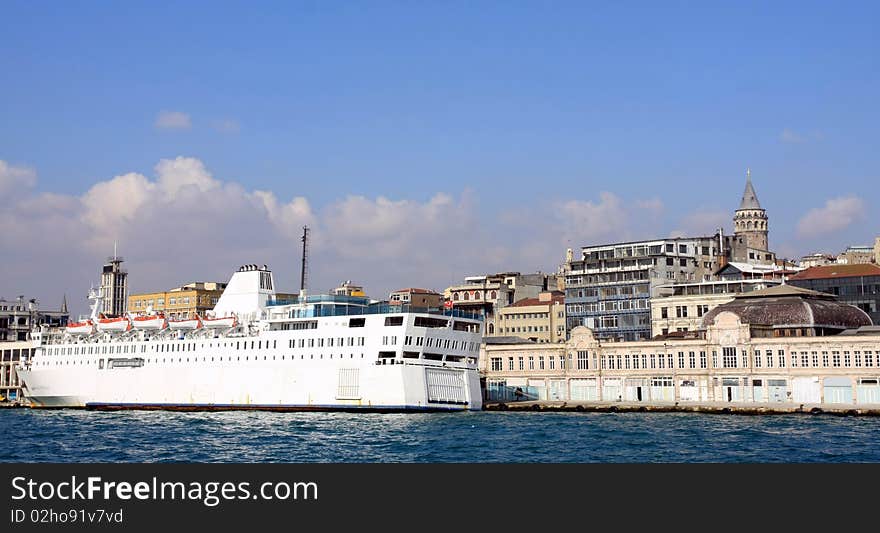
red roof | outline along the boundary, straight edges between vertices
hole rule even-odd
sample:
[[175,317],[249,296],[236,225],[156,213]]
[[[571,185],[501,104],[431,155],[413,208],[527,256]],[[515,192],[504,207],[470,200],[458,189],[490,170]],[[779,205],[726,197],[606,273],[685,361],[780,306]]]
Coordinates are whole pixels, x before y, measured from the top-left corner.
[[880,266],[872,264],[853,264],[851,265],[833,265],[817,266],[809,268],[794,275],[788,279],[792,280],[834,279],[838,278],[867,276],[880,276]]
[[552,303],[564,303],[564,293],[554,291],[551,296],[551,301],[540,301],[539,298],[528,298],[520,300],[516,302],[509,306],[510,307],[539,306],[537,305],[548,305]]

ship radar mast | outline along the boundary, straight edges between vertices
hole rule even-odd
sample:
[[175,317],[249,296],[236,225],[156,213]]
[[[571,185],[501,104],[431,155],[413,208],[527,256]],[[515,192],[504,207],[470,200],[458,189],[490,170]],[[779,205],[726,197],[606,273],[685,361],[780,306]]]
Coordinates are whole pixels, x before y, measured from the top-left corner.
[[308,226],[303,226],[303,235],[301,239],[302,243],[302,256],[301,273],[300,294],[300,298],[304,299],[306,295],[307,287],[306,283],[307,277],[308,244],[308,238],[309,230]]

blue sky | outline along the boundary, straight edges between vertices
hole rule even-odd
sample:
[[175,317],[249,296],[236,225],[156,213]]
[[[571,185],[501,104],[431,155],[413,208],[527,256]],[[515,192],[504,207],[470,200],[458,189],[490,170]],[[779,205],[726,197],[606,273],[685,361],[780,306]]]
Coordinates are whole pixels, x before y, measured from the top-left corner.
[[[445,261],[425,256],[394,272],[401,284],[442,287],[483,268],[553,270],[569,244],[575,247],[615,238],[648,238],[677,232],[707,232],[718,219],[730,230],[748,166],[771,223],[771,247],[790,257],[821,249],[836,253],[849,244],[869,244],[880,231],[872,209],[878,203],[880,58],[880,3],[863,2],[312,2],[4,2],[0,19],[0,161],[30,176],[30,199],[49,193],[80,201],[95,185],[132,172],[158,181],[157,163],[182,156],[199,160],[219,183],[239,185],[244,191],[271,191],[281,203],[305,197],[317,225],[333,225],[327,217],[352,216],[385,228],[380,209],[351,210],[350,198],[412,202],[412,217],[439,194],[449,195],[463,225],[450,227],[442,256],[459,241],[468,242],[468,254],[428,273],[420,261]],[[220,276],[234,268],[204,249],[205,260],[176,273],[173,261],[159,262],[153,245],[120,228],[117,236],[142,281],[133,287]],[[332,265],[324,280],[316,264],[316,281],[328,286],[354,277],[378,294],[398,284],[380,263],[336,266],[355,259],[329,247],[318,256]],[[46,289],[25,268],[0,282],[0,294],[75,291],[99,259],[87,252],[108,247],[104,237],[81,252],[83,274]],[[601,193],[611,193],[621,207],[651,201],[655,210],[621,209],[620,230],[593,231],[576,210],[607,207]],[[278,248],[293,248],[297,239],[276,220]],[[53,261],[50,251],[21,251],[22,262]],[[260,231],[258,217],[231,224],[243,233]],[[9,217],[27,206],[7,196],[0,204]],[[415,234],[391,254],[405,259],[420,237]],[[161,127],[161,112],[177,112],[177,127]],[[153,222],[144,211],[115,224]],[[68,205],[76,220],[95,219]],[[278,261],[295,263],[296,253],[285,252]]]

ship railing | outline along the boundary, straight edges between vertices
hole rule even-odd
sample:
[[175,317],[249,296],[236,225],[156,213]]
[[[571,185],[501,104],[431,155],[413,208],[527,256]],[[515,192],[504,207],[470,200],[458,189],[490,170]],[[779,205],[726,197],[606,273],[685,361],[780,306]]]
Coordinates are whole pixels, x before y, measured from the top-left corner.
[[413,313],[426,314],[483,321],[484,319],[481,314],[464,311],[457,309],[444,309],[437,307],[421,307],[404,304],[400,305],[386,304],[374,304],[367,306],[355,306],[345,305],[319,306],[303,309],[297,309],[293,315],[283,315],[279,313],[265,313],[263,318],[271,320],[288,320],[292,318],[309,318],[382,314]]

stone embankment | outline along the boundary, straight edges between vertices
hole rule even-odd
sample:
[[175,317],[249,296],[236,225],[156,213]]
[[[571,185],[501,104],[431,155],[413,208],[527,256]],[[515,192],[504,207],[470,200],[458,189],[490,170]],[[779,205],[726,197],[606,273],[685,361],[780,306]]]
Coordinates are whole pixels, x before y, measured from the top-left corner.
[[692,412],[716,414],[762,415],[775,414],[825,414],[841,416],[880,416],[880,404],[860,405],[796,404],[769,405],[765,403],[692,402],[658,403],[647,404],[640,402],[617,402],[549,401],[494,402],[484,403],[483,409],[487,411],[571,412]]

